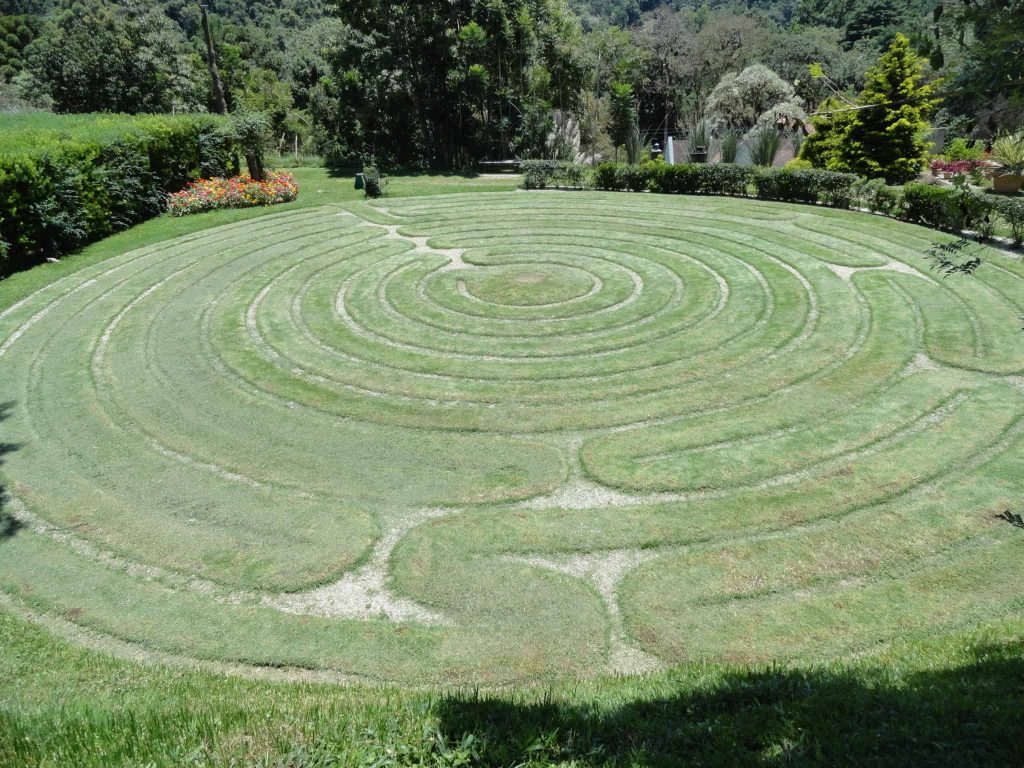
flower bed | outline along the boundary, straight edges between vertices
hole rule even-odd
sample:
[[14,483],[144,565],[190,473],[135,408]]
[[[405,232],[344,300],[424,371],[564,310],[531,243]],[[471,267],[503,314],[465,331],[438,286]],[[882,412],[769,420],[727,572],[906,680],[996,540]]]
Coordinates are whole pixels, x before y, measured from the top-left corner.
[[977,168],[986,165],[982,160],[954,160],[946,161],[939,159],[932,161],[930,166],[934,174],[964,175],[968,175]]
[[179,216],[223,208],[236,208],[271,205],[296,200],[299,188],[291,173],[270,171],[265,181],[255,181],[246,175],[227,178],[217,177],[195,181],[181,191],[168,195],[168,210],[172,215]]

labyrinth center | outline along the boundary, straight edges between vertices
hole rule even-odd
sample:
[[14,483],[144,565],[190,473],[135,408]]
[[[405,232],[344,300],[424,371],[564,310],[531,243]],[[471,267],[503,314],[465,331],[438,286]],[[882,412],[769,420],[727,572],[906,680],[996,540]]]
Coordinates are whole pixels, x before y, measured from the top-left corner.
[[1023,610],[1020,567],[1024,535],[996,516],[1019,508],[1024,479],[1024,265],[994,250],[973,277],[941,279],[921,256],[938,233],[866,214],[746,200],[597,193],[499,193],[396,199],[275,213],[150,246],[85,268],[0,311],[0,401],[6,404],[4,473],[11,511],[22,528],[0,544],[0,586],[10,601],[74,634],[187,659],[330,671],[336,675],[400,682],[500,682],[611,671],[638,672],[694,659],[809,660],[863,653],[897,637],[923,636]]

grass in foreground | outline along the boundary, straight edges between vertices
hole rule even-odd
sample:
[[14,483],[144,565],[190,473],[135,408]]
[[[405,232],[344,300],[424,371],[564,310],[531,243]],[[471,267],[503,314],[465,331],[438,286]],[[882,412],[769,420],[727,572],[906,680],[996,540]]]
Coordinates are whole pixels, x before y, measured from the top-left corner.
[[413,765],[436,766],[740,766],[1012,766],[1024,762],[1024,624],[1018,621],[934,641],[898,646],[881,657],[805,668],[737,668],[694,664],[640,679],[601,679],[555,690],[534,688],[485,694],[467,690],[430,693],[392,689],[261,682],[129,663],[71,646],[8,612],[0,614],[0,765],[93,768],[261,765],[294,768]]

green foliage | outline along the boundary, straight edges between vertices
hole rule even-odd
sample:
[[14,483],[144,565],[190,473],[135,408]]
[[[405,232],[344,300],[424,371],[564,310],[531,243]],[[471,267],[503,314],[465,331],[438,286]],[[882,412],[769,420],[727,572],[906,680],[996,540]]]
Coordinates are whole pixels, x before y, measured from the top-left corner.
[[892,183],[901,183],[914,178],[920,171],[927,156],[929,145],[926,140],[927,120],[937,104],[934,94],[934,83],[923,83],[923,62],[910,48],[909,39],[898,34],[892,44],[866,76],[867,83],[859,98],[859,109],[848,109],[833,102],[828,105],[838,111],[813,122],[817,131],[804,142],[800,156],[819,168],[853,172],[870,178],[881,177]]
[[953,232],[976,231],[983,239],[991,234],[994,214],[998,212],[995,198],[974,193],[965,185],[952,188],[918,184],[908,184],[903,188],[902,201],[904,216],[907,220],[935,228]]
[[774,126],[761,126],[754,129],[746,136],[745,143],[752,162],[756,165],[771,168],[782,145],[782,136],[779,130]]
[[943,155],[948,161],[977,160],[981,159],[984,153],[983,147],[980,143],[968,140],[961,137],[957,137],[946,143],[943,149]]
[[370,164],[363,167],[364,193],[366,198],[379,198],[384,196],[387,184],[387,178],[382,176],[376,164]]
[[62,5],[52,20],[23,52],[34,88],[51,98],[55,111],[68,113],[101,111],[129,113],[159,112],[199,107],[190,88],[191,75],[181,70],[189,64],[183,53],[184,42],[180,30],[159,9],[140,3],[113,4],[104,0],[80,0]]
[[579,33],[575,20],[557,0],[498,0],[492,3],[453,3],[443,0],[409,3],[392,0],[368,0],[334,5],[336,16],[348,26],[331,47],[328,57],[329,76],[321,79],[316,111],[333,153],[349,159],[369,152],[386,164],[457,168],[470,166],[481,158],[550,157],[559,115],[577,113],[583,77],[575,41]]
[[239,148],[244,154],[250,177],[257,181],[263,181],[265,177],[265,147],[270,126],[266,115],[258,112],[242,112],[231,116],[231,126],[234,140]]
[[898,216],[901,212],[901,194],[899,190],[887,186],[883,179],[870,179],[858,178],[852,188],[852,196],[857,206],[864,208],[872,212],[890,216]]
[[1011,238],[1014,244],[1019,247],[1024,243],[1024,198],[999,197],[995,203],[995,210],[1007,225],[1010,231]]
[[616,190],[622,188],[619,183],[619,164],[611,162],[605,162],[600,164],[595,168],[594,177],[594,184],[596,188],[606,190]]
[[940,4],[941,13],[936,28],[949,51],[956,51],[962,59],[954,69],[944,91],[946,106],[953,114],[966,117],[969,123],[988,133],[1018,129],[1024,121],[1024,37],[1024,4],[1018,0],[973,0],[969,2],[949,0]]
[[847,138],[856,114],[835,98],[828,100],[820,106],[822,112],[831,113],[813,117],[812,121],[815,131],[804,140],[798,157],[811,163],[814,167],[834,171],[848,171],[849,167],[846,158]]
[[555,186],[567,188],[579,188],[584,186],[588,176],[588,169],[584,166],[570,161],[552,160],[525,160],[520,164],[524,179],[523,184],[524,189],[544,189],[550,186]]
[[910,48],[909,40],[904,35],[898,35],[876,66],[867,73],[865,87],[860,96],[861,105],[867,107],[856,111],[844,139],[843,157],[852,172],[869,177],[881,177],[892,183],[904,182],[914,178],[920,171],[927,156],[929,145],[926,139],[928,119],[937,104],[933,84],[923,82],[923,62]]
[[65,253],[158,213],[163,207],[164,192],[178,189],[201,172],[225,173],[230,140],[222,121],[212,116],[88,116],[61,118],[49,115],[0,116],[0,129],[5,133],[5,146],[0,158],[0,237],[9,244],[0,272],[7,273]]
[[1007,134],[999,137],[993,142],[992,149],[993,158],[1001,165],[1004,172],[1019,175],[1024,174],[1024,129],[1014,134]]
[[634,164],[637,160],[637,151],[635,137],[638,131],[636,101],[632,86],[626,83],[616,82],[611,84],[610,99],[609,122],[607,128],[609,136],[615,146],[626,146],[629,153],[629,161]]
[[721,161],[724,163],[735,163],[738,158],[739,151],[741,144],[742,134],[740,130],[733,126],[727,126],[722,132],[719,142]]
[[754,179],[758,197],[764,199],[810,203],[820,203],[833,207],[847,208],[853,198],[853,189],[858,180],[855,175],[825,171],[783,168],[760,171]]

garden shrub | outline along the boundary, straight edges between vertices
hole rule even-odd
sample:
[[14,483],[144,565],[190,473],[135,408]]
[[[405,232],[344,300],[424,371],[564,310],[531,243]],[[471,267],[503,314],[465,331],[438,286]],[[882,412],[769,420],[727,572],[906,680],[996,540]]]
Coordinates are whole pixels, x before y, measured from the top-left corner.
[[940,187],[921,184],[907,184],[903,189],[902,198],[903,216],[910,221],[941,229],[952,229],[952,222],[955,216],[951,191]]
[[618,163],[608,162],[604,162],[597,166],[594,173],[594,184],[598,189],[609,190],[619,190],[625,188],[620,186],[619,167]]
[[697,166],[697,171],[700,180],[698,190],[700,194],[746,196],[749,192],[749,188],[755,177],[755,171],[752,167],[726,163],[719,163]]
[[551,160],[524,160],[521,164],[521,170],[524,176],[523,185],[525,189],[545,189],[550,186],[574,188],[582,188],[586,185],[588,170],[586,166],[569,161]]
[[961,179],[953,189],[921,184],[909,184],[902,190],[887,186],[883,178],[865,179],[854,174],[792,166],[781,168],[759,168],[728,163],[701,164],[689,163],[670,165],[659,159],[635,165],[607,162],[593,168],[564,161],[525,161],[523,165],[526,188],[567,187],[591,187],[604,190],[633,191],[649,190],[655,193],[747,196],[753,194],[761,199],[816,204],[839,208],[856,207],[940,229],[957,232],[974,231],[981,240],[992,236],[1000,219],[1006,223],[1016,244],[1024,240],[1024,200],[977,194]]
[[1019,247],[1024,243],[1024,198],[1000,198],[995,201],[995,209],[1009,227],[1013,244]]
[[44,113],[0,116],[0,132],[5,137],[0,154],[0,239],[8,243],[5,252],[0,252],[0,275],[61,255],[161,212],[166,192],[175,191],[202,174],[226,175],[232,152],[232,140],[224,119],[213,115],[139,116],[109,115],[52,115]]
[[648,164],[635,165],[625,164],[620,164],[617,170],[618,188],[639,193],[648,189],[648,183],[652,173],[657,173],[657,169],[653,168]]
[[368,198],[378,198],[384,195],[387,184],[387,178],[382,176],[378,168],[375,164],[370,164],[365,166],[363,171],[364,185],[364,195]]
[[673,165],[663,164],[656,177],[652,179],[650,189],[655,192],[677,194],[694,194],[698,192],[700,184],[699,169],[703,167],[712,167],[695,164],[687,164]]
[[856,175],[836,172],[804,169],[784,168],[780,169],[765,169],[758,171],[754,179],[758,197],[764,199],[812,203],[818,202],[833,207],[848,208],[852,200],[854,187],[858,180]]
[[765,169],[758,171],[754,179],[757,197],[762,199],[811,203],[817,202],[817,191],[807,183],[808,172],[784,169]]
[[890,216],[898,216],[901,212],[901,196],[899,191],[888,186],[882,178],[866,179],[858,177],[851,188],[852,201],[859,207],[866,209],[872,212]]
[[520,167],[524,177],[523,185],[525,189],[544,189],[554,182],[557,172],[563,161],[555,160],[532,159],[522,161]]

